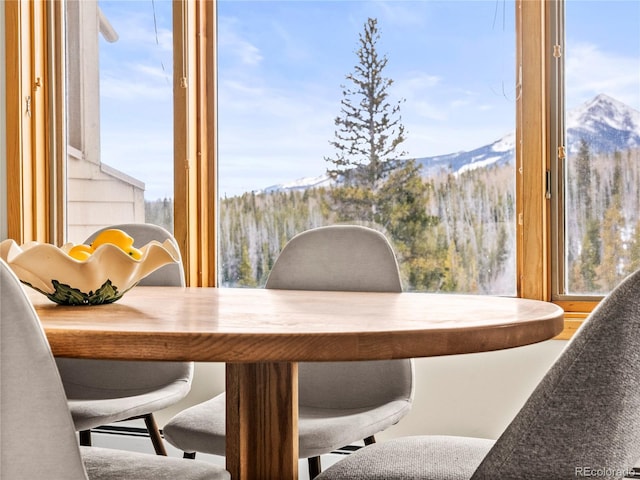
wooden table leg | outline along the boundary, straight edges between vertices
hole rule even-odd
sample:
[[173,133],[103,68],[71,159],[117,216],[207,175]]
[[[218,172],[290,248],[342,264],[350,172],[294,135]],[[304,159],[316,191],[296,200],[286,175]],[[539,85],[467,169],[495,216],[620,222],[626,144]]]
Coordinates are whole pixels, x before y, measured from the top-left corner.
[[234,363],[226,365],[226,467],[230,472],[233,480],[250,480],[286,479],[298,480],[298,363],[266,363],[248,364]]

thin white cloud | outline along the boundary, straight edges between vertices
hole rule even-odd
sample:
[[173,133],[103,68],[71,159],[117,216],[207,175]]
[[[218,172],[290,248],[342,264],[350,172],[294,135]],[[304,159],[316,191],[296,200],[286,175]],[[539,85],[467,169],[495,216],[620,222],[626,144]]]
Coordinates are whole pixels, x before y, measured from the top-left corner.
[[412,102],[406,107],[403,108],[403,112],[407,118],[411,114],[424,120],[432,120],[438,122],[447,121],[448,119],[447,111],[439,106],[425,99],[423,100],[416,100]]
[[[426,1],[423,6],[420,2],[411,2],[392,0],[380,0],[372,3],[379,11],[380,17],[384,19],[385,24],[392,25],[395,27],[406,26],[417,27],[415,26],[425,25],[428,11],[428,6]],[[419,13],[416,9],[420,9]]]
[[[118,3],[113,3],[108,12],[108,19],[118,34],[118,41],[114,43],[116,47],[148,52],[153,49],[170,54],[173,50],[173,42],[172,38],[170,4],[168,11],[162,12],[156,11],[156,20],[154,24],[153,10],[150,3],[140,4],[144,7],[139,10],[125,9],[121,11],[117,9]],[[167,27],[160,24],[160,20],[167,23]],[[157,2],[156,5],[162,6],[163,2]],[[164,13],[163,17],[168,15],[168,19],[159,16]],[[164,2],[166,7],[168,3]]]
[[273,32],[278,36],[282,50],[280,54],[287,57],[291,61],[305,61],[311,59],[311,54],[300,39],[293,36],[290,33],[287,25],[275,20],[271,25]]
[[142,102],[146,100],[165,102],[172,103],[172,87],[171,83],[167,84],[166,75],[161,70],[152,68],[145,65],[134,65],[131,70],[131,75],[113,74],[105,72],[101,75],[100,84],[100,92],[101,98],[105,101],[133,101]]
[[615,53],[601,50],[598,46],[588,43],[577,43],[573,44],[567,43],[565,68],[566,74],[566,90],[568,107],[572,108],[587,100],[592,98],[601,93],[605,93],[635,108],[640,108],[640,91],[638,87],[639,81],[640,62],[637,57],[626,57]]
[[417,92],[421,92],[426,89],[431,89],[438,86],[442,83],[442,76],[431,74],[424,72],[414,72],[413,74],[409,74],[402,82],[403,88],[408,91]]
[[446,116],[445,112],[437,105],[428,99],[434,98],[434,92],[436,92],[443,79],[439,76],[423,72],[412,72],[394,82],[390,95],[397,101],[402,98],[406,100],[401,107],[402,113],[411,116],[415,116],[436,121],[441,121],[445,120]]
[[217,44],[219,50],[224,51],[229,58],[235,58],[241,64],[245,66],[257,66],[262,62],[263,56],[259,48],[243,37],[238,29],[238,24],[237,20],[229,17],[219,17],[218,22]]
[[454,108],[461,108],[469,106],[471,104],[471,100],[464,98],[466,99],[456,99],[451,102],[451,107]]
[[145,101],[172,103],[172,55],[171,2],[155,1],[155,19],[151,2],[139,3],[134,9],[124,3],[112,2],[103,5],[103,10],[120,38],[114,43],[101,42],[100,53],[100,89],[103,100],[107,102],[129,102],[134,101],[141,105]]

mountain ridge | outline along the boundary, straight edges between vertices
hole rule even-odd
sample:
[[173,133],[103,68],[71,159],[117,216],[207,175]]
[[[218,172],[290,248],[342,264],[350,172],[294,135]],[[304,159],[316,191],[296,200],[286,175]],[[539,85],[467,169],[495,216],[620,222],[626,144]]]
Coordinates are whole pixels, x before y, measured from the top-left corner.
[[[600,94],[568,112],[566,118],[566,144],[569,154],[578,152],[581,139],[588,139],[591,150],[597,153],[602,153],[636,147],[640,147],[640,112],[629,106],[605,94]],[[429,177],[443,172],[457,174],[494,165],[498,166],[513,163],[515,148],[515,132],[510,132],[494,142],[472,150],[428,157],[416,157],[415,159],[422,167],[423,177]],[[279,191],[292,191],[331,185],[332,181],[325,173],[314,177],[307,177],[271,186],[253,193],[269,193]]]

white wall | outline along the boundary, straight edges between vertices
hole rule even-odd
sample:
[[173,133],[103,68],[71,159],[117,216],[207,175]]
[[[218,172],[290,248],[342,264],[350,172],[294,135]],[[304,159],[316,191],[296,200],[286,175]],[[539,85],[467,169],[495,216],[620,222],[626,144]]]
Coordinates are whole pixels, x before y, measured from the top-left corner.
[[[514,349],[476,354],[416,359],[415,397],[413,409],[410,414],[393,427],[377,436],[378,440],[407,435],[442,434],[497,438],[518,411],[565,345],[567,341],[551,340],[546,342]],[[207,399],[224,390],[224,364],[197,364],[192,391],[182,403],[157,414],[157,421],[162,426],[174,414],[186,407]]]
[[552,340],[538,344],[509,350],[474,354],[420,359],[416,359],[416,386],[414,406],[410,414],[389,430],[376,437],[381,440],[388,438],[407,435],[436,434],[471,436],[485,438],[497,438],[516,414],[565,345],[565,341]]
[[5,40],[4,27],[5,22],[4,17],[5,9],[0,7],[0,64],[4,67],[0,70],[3,72],[0,76],[0,240],[7,239],[7,215],[6,206],[7,202],[6,195],[6,122],[5,113],[6,115],[5,80],[4,68],[5,62],[5,49],[4,44]]

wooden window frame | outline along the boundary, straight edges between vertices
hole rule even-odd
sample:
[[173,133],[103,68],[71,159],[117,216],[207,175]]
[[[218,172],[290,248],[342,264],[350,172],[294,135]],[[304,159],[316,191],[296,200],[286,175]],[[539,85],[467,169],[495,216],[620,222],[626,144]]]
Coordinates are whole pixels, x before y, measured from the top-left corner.
[[[561,337],[569,338],[591,311],[596,307],[600,300],[599,295],[587,295],[573,296],[564,294],[564,272],[566,257],[563,207],[565,199],[564,176],[564,159],[559,158],[558,147],[564,144],[565,127],[563,118],[566,110],[565,93],[564,56],[565,48],[564,39],[564,4],[567,0],[547,0],[547,28],[551,35],[547,47],[548,52],[559,52],[557,56],[548,54],[549,72],[547,76],[549,84],[549,110],[556,121],[548,127],[551,136],[548,146],[549,151],[552,204],[551,242],[552,262],[553,267],[550,273],[552,289],[552,301],[565,309],[565,329]],[[563,30],[558,29],[562,23]]]
[[[59,92],[62,84],[60,56],[53,55],[59,48],[46,49],[46,38],[60,39],[61,24],[54,0],[42,2],[6,2],[7,124],[7,168],[8,220],[9,236],[21,242],[32,240],[61,242],[63,221],[64,189],[61,174],[65,157],[62,146],[52,150],[44,147],[56,139],[62,144],[64,110],[45,92]],[[183,254],[188,285],[196,286],[216,286],[216,127],[215,2],[204,0],[173,0],[174,56],[174,158],[175,234]],[[516,54],[518,90],[516,130],[517,294],[521,297],[551,301],[551,206],[546,194],[546,173],[550,168],[549,126],[553,111],[550,100],[550,37],[548,23],[551,2],[516,0]],[[596,302],[559,302],[567,312],[568,321],[563,337],[567,337]],[[44,97],[36,105],[43,108],[26,119],[22,99],[29,90]],[[46,88],[34,92],[34,78],[40,78]],[[35,14],[43,4],[46,15]],[[56,74],[46,76],[47,67]],[[11,183],[16,178],[22,179],[15,186]]]
[[217,286],[216,264],[217,250],[216,234],[217,162],[215,145],[216,139],[216,117],[217,103],[215,79],[215,38],[216,2],[204,0],[189,1],[185,0],[173,0],[174,74],[174,232],[182,253],[188,286]]
[[[7,235],[20,243],[34,240],[62,245],[65,241],[65,184],[66,144],[64,98],[64,3],[54,0],[37,1],[22,0],[5,3],[6,80],[7,196]],[[182,253],[188,286],[216,286],[216,257],[215,212],[216,205],[215,106],[215,3],[205,0],[174,0],[174,167],[175,209],[174,232]]]
[[47,18],[48,9],[46,3],[22,1],[5,2],[5,37],[6,113],[6,153],[7,235],[20,243],[31,240],[50,241],[52,224],[49,213],[52,179],[52,156],[49,147],[51,136],[49,121],[54,100],[49,89],[51,83],[48,69],[50,54],[47,48],[50,23]]

